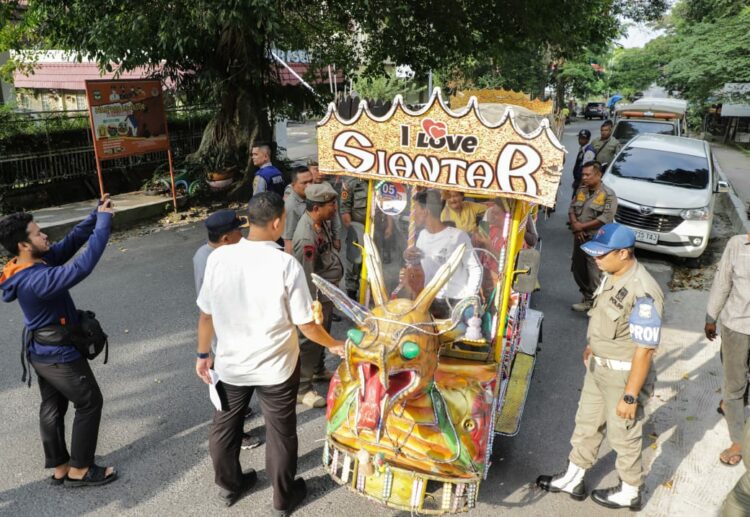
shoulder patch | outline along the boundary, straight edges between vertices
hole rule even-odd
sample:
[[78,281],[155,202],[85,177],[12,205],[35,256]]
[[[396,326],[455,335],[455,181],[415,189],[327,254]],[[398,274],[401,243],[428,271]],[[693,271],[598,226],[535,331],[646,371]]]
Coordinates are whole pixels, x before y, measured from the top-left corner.
[[601,191],[596,197],[594,201],[595,204],[599,204],[600,205],[605,203],[607,195],[606,192]]
[[348,189],[344,187],[345,188],[342,188],[341,194],[340,196],[342,201],[345,200],[347,200],[349,198],[349,194]]
[[305,260],[312,260],[312,259],[314,255],[314,245],[304,245],[303,250],[303,256]]
[[637,344],[649,347],[658,347],[660,340],[660,334],[662,322],[661,317],[651,297],[638,297],[636,300],[629,318],[629,327],[631,339]]

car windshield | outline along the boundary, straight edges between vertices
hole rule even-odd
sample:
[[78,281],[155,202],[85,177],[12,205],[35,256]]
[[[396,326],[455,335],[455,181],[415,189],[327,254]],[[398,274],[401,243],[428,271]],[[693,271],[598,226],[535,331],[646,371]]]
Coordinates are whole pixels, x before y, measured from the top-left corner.
[[685,188],[702,189],[707,186],[709,178],[708,162],[706,157],[702,157],[658,150],[629,147],[626,147],[618,156],[608,172],[619,177],[677,186]]
[[675,135],[675,125],[668,122],[658,122],[629,120],[619,120],[613,134],[616,139],[622,143],[626,143],[634,137],[639,134],[645,133],[658,134]]

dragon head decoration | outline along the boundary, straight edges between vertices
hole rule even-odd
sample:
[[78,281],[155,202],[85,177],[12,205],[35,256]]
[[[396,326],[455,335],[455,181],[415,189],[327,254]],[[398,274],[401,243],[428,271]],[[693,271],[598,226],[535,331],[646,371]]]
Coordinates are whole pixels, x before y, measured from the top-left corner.
[[369,236],[364,236],[365,257],[374,307],[370,310],[351,300],[339,289],[320,277],[313,275],[314,284],[357,325],[348,331],[344,358],[329,387],[327,416],[329,437],[353,450],[365,450],[370,454],[382,454],[388,462],[402,467],[453,475],[475,475],[483,462],[491,409],[494,366],[481,363],[469,366],[482,371],[456,375],[461,366],[439,359],[441,337],[456,327],[465,309],[476,302],[475,298],[464,300],[455,307],[449,320],[434,320],[430,313],[430,306],[439,292],[460,265],[465,251],[464,244],[456,249],[414,300],[388,298],[378,251]]

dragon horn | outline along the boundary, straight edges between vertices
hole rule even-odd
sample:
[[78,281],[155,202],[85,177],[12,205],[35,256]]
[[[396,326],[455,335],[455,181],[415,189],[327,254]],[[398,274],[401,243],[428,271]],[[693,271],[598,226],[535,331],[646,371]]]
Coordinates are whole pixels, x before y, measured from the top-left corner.
[[365,257],[367,269],[367,273],[371,288],[373,299],[376,306],[385,305],[388,299],[385,283],[383,276],[381,262],[379,253],[372,239],[368,234],[364,234],[364,239]]
[[466,244],[461,244],[452,254],[448,260],[440,267],[434,276],[419,294],[412,305],[413,309],[422,312],[427,312],[432,302],[438,293],[449,280],[461,263],[466,248]]
[[313,273],[312,278],[313,282],[323,295],[330,299],[342,312],[358,326],[365,327],[365,321],[370,315],[369,311],[364,307],[358,303],[352,300],[343,292],[338,288],[326,280]]

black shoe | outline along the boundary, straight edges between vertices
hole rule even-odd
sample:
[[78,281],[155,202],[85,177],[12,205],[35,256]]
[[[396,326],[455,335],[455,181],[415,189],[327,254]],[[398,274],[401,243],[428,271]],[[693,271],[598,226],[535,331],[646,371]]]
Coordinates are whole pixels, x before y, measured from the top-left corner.
[[331,317],[332,322],[338,322],[342,321],[342,319],[339,315],[334,312],[332,312]]
[[290,501],[287,509],[283,510],[279,510],[271,507],[271,514],[276,517],[289,517],[299,505],[307,496],[307,489],[305,481],[301,478],[295,479],[290,497]]
[[218,494],[219,499],[228,507],[230,507],[243,497],[248,494],[257,482],[257,473],[252,469],[249,470],[242,473],[242,489],[238,492],[234,492],[221,488]]
[[642,489],[639,488],[637,496],[631,499],[629,502],[612,500],[610,498],[621,491],[622,487],[621,483],[616,486],[606,489],[599,489],[591,491],[591,499],[595,502],[605,507],[612,509],[620,509],[627,508],[633,511],[640,511],[642,507]]
[[583,501],[587,496],[585,485],[583,480],[569,491],[567,490],[562,490],[552,485],[552,481],[560,478],[564,476],[566,472],[561,472],[553,476],[547,475],[540,475],[536,481],[536,485],[543,490],[553,493],[564,492],[569,493],[572,499],[579,501]]
[[256,448],[260,446],[263,442],[259,437],[252,435],[248,433],[243,433],[241,448],[243,450],[248,450]]

